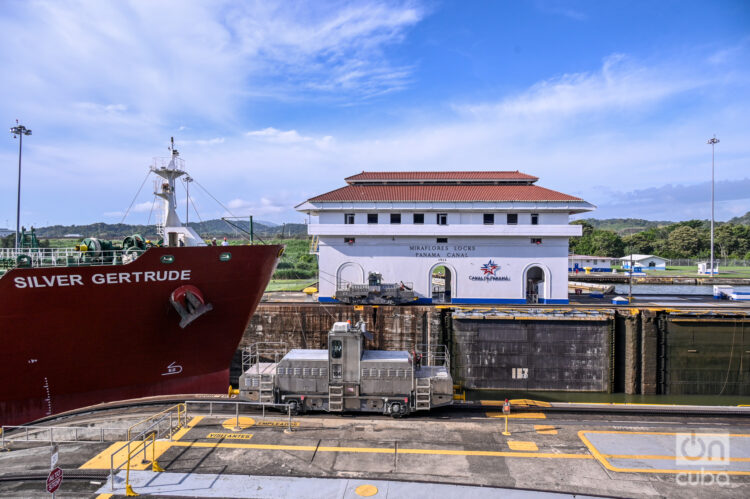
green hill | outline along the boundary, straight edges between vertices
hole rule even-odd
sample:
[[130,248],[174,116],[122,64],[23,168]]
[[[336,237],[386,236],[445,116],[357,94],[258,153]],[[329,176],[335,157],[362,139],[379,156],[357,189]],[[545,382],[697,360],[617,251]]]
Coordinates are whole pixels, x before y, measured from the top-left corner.
[[750,225],[750,211],[744,215],[730,219],[728,222],[732,224],[743,225]]
[[[36,233],[39,238],[58,239],[70,234],[79,234],[84,237],[93,237],[117,240],[136,233],[152,239],[156,238],[156,231],[154,226],[122,224],[95,223],[86,225],[59,225],[36,228]],[[256,236],[262,238],[307,238],[307,228],[305,224],[294,223],[275,226],[270,226],[258,223],[253,223],[253,231]],[[189,225],[204,238],[219,237],[228,237],[237,238],[241,237],[242,232],[220,218],[196,223],[191,222]],[[249,226],[249,221],[244,220],[231,222],[247,232]]]

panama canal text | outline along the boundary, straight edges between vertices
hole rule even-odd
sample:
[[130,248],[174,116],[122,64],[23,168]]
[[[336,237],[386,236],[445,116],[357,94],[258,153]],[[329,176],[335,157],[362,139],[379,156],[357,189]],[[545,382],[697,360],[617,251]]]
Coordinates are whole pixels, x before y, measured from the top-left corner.
[[172,281],[186,281],[191,279],[191,270],[172,271],[121,272],[99,273],[91,275],[87,283],[82,275],[78,274],[21,277],[14,277],[15,287],[20,289],[29,288],[63,287],[74,286],[83,286],[87,284],[100,285],[108,285],[130,283]]

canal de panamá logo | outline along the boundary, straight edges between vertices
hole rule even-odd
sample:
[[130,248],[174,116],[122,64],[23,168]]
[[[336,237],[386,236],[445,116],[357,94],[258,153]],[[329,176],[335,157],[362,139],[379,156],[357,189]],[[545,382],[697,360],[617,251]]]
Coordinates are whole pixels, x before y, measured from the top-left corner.
[[487,263],[483,264],[480,268],[482,275],[469,276],[469,279],[475,281],[510,281],[510,276],[497,275],[497,272],[501,270],[501,266],[490,259]]
[[488,275],[495,276],[496,269],[497,270],[499,270],[500,266],[496,264],[490,259],[487,263],[482,266],[481,267],[482,272],[483,270],[485,276]]

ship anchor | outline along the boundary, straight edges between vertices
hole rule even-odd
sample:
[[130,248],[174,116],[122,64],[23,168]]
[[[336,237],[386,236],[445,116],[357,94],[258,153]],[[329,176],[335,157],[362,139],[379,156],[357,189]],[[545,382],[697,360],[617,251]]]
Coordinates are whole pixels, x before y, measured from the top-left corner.
[[170,302],[181,317],[180,327],[185,328],[197,318],[214,309],[211,304],[205,303],[205,299],[199,289],[191,285],[183,285],[174,290],[170,297]]

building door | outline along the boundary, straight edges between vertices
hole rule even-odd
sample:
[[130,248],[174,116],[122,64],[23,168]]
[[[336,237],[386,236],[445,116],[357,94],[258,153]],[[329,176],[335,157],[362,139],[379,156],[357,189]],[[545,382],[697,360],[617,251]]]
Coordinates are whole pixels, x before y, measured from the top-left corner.
[[432,303],[451,303],[452,278],[453,278],[451,270],[445,266],[440,265],[433,268],[431,275]]
[[544,271],[540,267],[534,266],[527,270],[526,275],[526,303],[532,303],[530,304],[539,303],[539,298],[544,298]]

